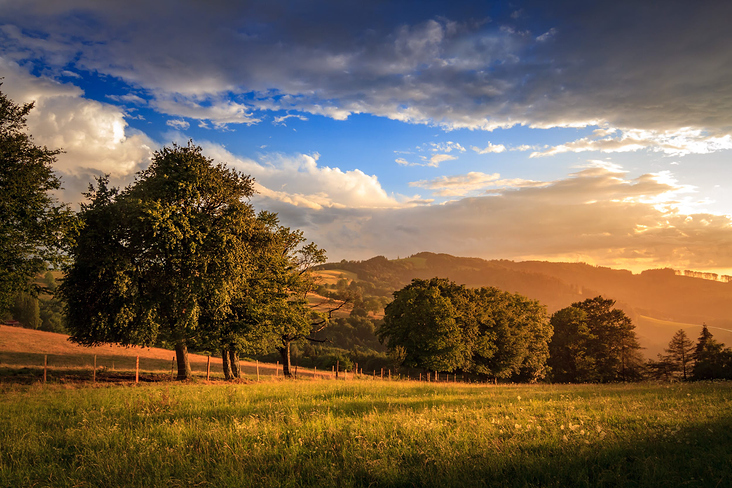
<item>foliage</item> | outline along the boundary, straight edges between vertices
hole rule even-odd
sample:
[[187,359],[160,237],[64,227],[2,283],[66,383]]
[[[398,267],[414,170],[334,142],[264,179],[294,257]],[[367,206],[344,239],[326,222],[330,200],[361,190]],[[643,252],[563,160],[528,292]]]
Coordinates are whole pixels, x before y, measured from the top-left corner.
[[42,323],[40,312],[39,301],[37,297],[25,292],[19,292],[15,298],[15,302],[11,310],[12,315],[23,327],[31,329],[39,329]]
[[[96,189],[91,186],[79,217],[83,225],[70,252],[72,263],[66,270],[66,277],[60,289],[67,302],[68,323],[74,341],[89,345],[104,343],[151,345],[161,341],[175,345],[178,362],[178,376],[181,380],[190,376],[186,347],[201,337],[214,335],[212,331],[199,328],[199,316],[219,317],[226,314],[233,296],[248,273],[249,233],[254,217],[252,207],[243,200],[253,195],[253,179],[203,157],[200,148],[190,143],[186,146],[174,146],[156,152],[148,169],[139,173],[136,181],[121,192],[108,186],[107,178],[99,178]],[[206,325],[216,325],[217,321],[209,320]]]
[[696,380],[728,379],[732,379],[732,349],[725,348],[723,344],[715,340],[705,324],[693,352],[694,363],[692,371],[692,378]]
[[510,378],[534,381],[546,375],[545,363],[548,356],[547,342],[551,334],[547,321],[545,309],[538,302],[493,288],[468,289],[445,279],[434,278],[430,280],[413,280],[411,284],[394,293],[394,300],[386,307],[384,321],[378,331],[379,339],[386,342],[390,352],[403,354],[403,365],[410,367],[418,367],[436,371],[468,371],[494,378]]
[[60,179],[54,174],[52,166],[60,152],[35,145],[31,137],[26,131],[26,118],[34,104],[17,105],[0,91],[0,313],[7,311],[19,293],[36,296],[41,288],[32,281],[50,266],[59,266],[64,258],[63,251],[67,243],[66,232],[74,226],[73,214],[65,204],[60,204],[51,192],[61,187]]
[[683,380],[687,380],[687,372],[690,372],[693,359],[693,354],[695,347],[693,343],[688,337],[683,329],[679,329],[675,334],[669,343],[665,351],[667,353],[664,358],[672,367],[673,371],[682,373]]
[[550,355],[548,363],[552,370],[552,380],[559,382],[594,382],[625,381],[639,377],[641,368],[640,347],[635,336],[634,325],[622,310],[613,308],[615,301],[598,296],[572,305],[556,312],[551,318],[554,334],[549,345]]

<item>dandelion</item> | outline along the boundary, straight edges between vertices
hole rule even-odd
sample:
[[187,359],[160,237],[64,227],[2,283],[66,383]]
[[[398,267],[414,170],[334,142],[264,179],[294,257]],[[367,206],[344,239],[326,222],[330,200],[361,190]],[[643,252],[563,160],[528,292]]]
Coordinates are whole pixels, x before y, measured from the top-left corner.
[[585,435],[585,430],[583,429],[580,431],[580,435]]
[[521,400],[521,396],[520,395],[517,397],[519,401]]
[[521,424],[516,423],[515,426],[516,429],[520,429],[521,428]]
[[564,430],[565,428],[566,427],[562,424],[560,427],[561,430]]

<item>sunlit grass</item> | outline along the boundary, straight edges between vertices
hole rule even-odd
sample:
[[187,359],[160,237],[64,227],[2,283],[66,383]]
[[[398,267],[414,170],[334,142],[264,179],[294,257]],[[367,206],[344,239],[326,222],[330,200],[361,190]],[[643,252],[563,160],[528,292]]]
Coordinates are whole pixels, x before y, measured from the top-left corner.
[[0,400],[0,486],[560,486],[729,486],[732,482],[732,384],[617,385],[613,386],[485,386],[383,381],[292,381],[220,386],[190,385],[65,389],[58,386],[5,387]]

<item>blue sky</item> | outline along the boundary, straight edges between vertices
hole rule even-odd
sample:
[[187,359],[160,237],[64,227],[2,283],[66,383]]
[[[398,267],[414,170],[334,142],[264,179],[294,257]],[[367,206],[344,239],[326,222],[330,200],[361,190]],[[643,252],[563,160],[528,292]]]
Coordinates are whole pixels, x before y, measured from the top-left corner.
[[307,237],[326,249],[331,260],[403,256],[426,250],[474,257],[577,261],[635,270],[668,266],[732,274],[732,36],[728,27],[732,6],[721,2],[531,2],[360,2],[338,1],[292,2],[184,1],[0,0],[0,76],[4,76],[2,90],[18,102],[37,102],[27,123],[37,142],[66,150],[55,168],[65,181],[61,199],[76,204],[93,176],[108,172],[117,185],[129,184],[158,147],[192,139],[211,157],[256,177],[255,208],[277,211],[285,224],[304,229]]

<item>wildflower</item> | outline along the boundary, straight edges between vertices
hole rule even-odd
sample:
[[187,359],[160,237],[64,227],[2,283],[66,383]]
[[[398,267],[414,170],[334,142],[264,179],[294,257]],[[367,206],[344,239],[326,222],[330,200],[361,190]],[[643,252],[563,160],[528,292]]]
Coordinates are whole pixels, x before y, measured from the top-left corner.
[[564,430],[565,428],[566,427],[562,424],[560,427],[561,430]]

